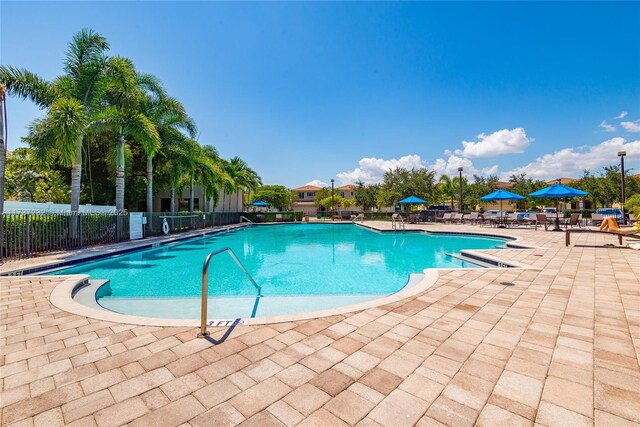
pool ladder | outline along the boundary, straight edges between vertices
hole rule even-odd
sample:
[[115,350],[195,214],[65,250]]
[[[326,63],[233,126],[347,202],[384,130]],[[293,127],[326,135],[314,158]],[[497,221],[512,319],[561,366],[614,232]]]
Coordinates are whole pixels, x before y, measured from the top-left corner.
[[250,274],[239,260],[233,251],[229,246],[210,253],[206,258],[203,264],[202,277],[202,288],[201,311],[201,322],[200,331],[197,337],[204,338],[210,335],[207,329],[207,316],[208,294],[208,275],[209,263],[213,257],[224,252],[228,252],[230,256],[235,262],[241,270],[247,277],[258,292],[257,298],[262,297],[261,292],[261,287],[258,285]]
[[392,217],[392,230],[399,230],[406,231],[405,223],[403,218],[401,215],[397,214],[393,214]]

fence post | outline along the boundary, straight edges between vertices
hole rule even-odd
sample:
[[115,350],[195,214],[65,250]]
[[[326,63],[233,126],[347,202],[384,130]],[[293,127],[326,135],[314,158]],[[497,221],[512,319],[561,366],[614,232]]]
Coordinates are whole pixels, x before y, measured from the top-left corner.
[[83,246],[83,217],[81,213],[78,214],[79,218],[79,238],[80,236],[79,248],[82,248]]
[[25,248],[26,256],[30,258],[30,229],[29,214],[25,214]]

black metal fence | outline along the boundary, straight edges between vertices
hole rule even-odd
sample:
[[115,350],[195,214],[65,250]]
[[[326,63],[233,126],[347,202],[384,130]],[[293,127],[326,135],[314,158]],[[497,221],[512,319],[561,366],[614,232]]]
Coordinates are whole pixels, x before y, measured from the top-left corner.
[[[75,215],[68,213],[30,213],[26,214],[4,213],[2,217],[3,231],[0,243],[0,259],[14,259],[30,257],[47,253],[113,243],[129,240],[129,215],[86,213]],[[219,213],[197,213],[191,214],[184,212],[174,214],[157,212],[152,213],[152,228],[150,232],[143,224],[143,237],[155,236],[163,234],[163,220],[167,221],[171,234],[214,226],[226,225],[240,222],[241,212]]]

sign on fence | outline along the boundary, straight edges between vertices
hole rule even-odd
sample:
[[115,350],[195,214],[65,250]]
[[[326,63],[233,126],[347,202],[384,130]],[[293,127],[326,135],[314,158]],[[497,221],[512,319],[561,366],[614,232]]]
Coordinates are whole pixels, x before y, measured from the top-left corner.
[[130,228],[130,240],[139,239],[143,238],[143,227],[142,229],[143,221],[143,212],[129,212]]

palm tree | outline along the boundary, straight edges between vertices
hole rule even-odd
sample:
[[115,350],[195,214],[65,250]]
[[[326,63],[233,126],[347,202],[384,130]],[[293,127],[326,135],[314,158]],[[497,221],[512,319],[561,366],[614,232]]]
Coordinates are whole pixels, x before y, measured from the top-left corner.
[[71,204],[72,220],[70,225],[72,238],[77,236],[77,215],[79,208],[81,184],[82,152],[83,142],[96,107],[104,93],[104,81],[107,61],[105,52],[110,48],[105,38],[89,29],[84,29],[75,34],[67,49],[64,65],[65,74],[49,82],[29,71],[9,66],[0,66],[0,82],[4,84],[9,94],[33,101],[39,107],[47,109],[45,118],[35,121],[30,128],[32,132],[29,136],[36,144],[43,156],[50,158],[58,154],[61,162],[71,166]]
[[[138,78],[140,86],[146,88],[147,97],[143,107],[145,114],[153,123],[157,129],[160,140],[160,147],[179,142],[185,139],[184,131],[191,138],[195,137],[197,130],[195,123],[187,114],[182,104],[174,98],[168,97],[155,77],[148,75],[140,75]],[[147,156],[147,191],[146,195],[147,207],[147,227],[150,232],[152,228],[153,196],[153,161],[158,150],[153,147],[145,147],[145,152]]]
[[108,129],[115,135],[116,155],[116,210],[121,213],[124,209],[125,183],[125,145],[127,141],[141,143],[146,152],[154,152],[158,149],[160,142],[158,132],[154,124],[141,110],[141,105],[144,95],[139,86],[134,66],[130,60],[118,57],[109,58],[107,67],[109,78],[106,83],[105,98],[106,107],[102,107],[95,113],[95,120],[99,127]]
[[[206,198],[209,198],[212,203],[211,211],[212,213],[219,200],[220,192],[219,190],[225,186],[226,182],[231,179],[224,169],[222,161],[218,154],[217,150],[212,145],[206,145],[202,147],[203,160],[206,164],[206,167],[201,167],[201,183],[203,187],[203,192]],[[203,211],[206,211],[206,203],[203,206]]]
[[441,182],[441,187],[443,194],[449,196],[451,203],[451,207],[453,211],[454,207],[454,203],[455,185],[454,181],[447,175],[442,175],[439,179],[440,184]]

